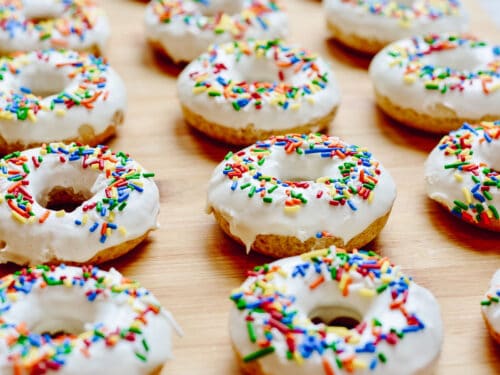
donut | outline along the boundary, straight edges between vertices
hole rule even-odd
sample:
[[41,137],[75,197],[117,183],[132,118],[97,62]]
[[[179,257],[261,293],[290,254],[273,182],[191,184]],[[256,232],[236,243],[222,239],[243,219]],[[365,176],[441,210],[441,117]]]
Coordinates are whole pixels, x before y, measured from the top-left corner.
[[88,52],[99,55],[103,53],[107,41],[110,35],[110,27],[103,9],[98,6],[94,0],[0,0],[0,53],[5,54],[17,51],[34,51],[43,49],[54,48],[58,49],[62,48]]
[[147,237],[150,231],[157,228],[157,217],[159,210],[159,191],[152,178],[155,174],[145,170],[127,154],[122,152],[114,153],[105,146],[92,147],[75,144],[51,143],[42,147],[9,154],[0,160],[0,263],[11,262],[19,264],[58,263],[64,262],[69,264],[100,263],[117,257],[126,253]]
[[385,168],[364,148],[346,143],[336,137],[317,134],[291,134],[284,136],[274,136],[235,153],[230,152],[215,169],[209,183],[207,204],[208,212],[212,212],[224,232],[237,241],[245,245],[248,253],[251,249],[264,254],[279,257],[294,255],[331,245],[344,246],[350,249],[361,247],[375,238],[385,225],[391,210],[396,194],[395,182]]
[[324,5],[327,21],[327,25],[332,37],[351,49],[367,54],[375,54],[388,44],[397,40],[425,33],[462,32],[466,31],[468,18],[464,8],[459,0],[387,0],[374,2],[373,0],[325,0]]
[[0,281],[1,306],[0,311],[0,357],[2,374],[68,374],[77,375],[102,373],[103,369],[113,374],[157,374],[171,354],[171,333],[178,328],[170,313],[162,307],[156,298],[138,283],[124,277],[114,269],[106,272],[94,266],[76,267],[62,265],[58,266],[38,266],[25,269],[3,277]]
[[105,141],[116,133],[116,129],[123,121],[126,104],[126,92],[124,83],[115,71],[103,59],[87,54],[66,50],[46,50],[36,52],[22,53],[0,58],[0,153],[5,154],[24,149],[39,146],[44,143],[64,140],[66,142],[76,141],[85,144],[96,145]]
[[491,281],[490,287],[481,303],[481,308],[483,317],[488,330],[488,331],[495,341],[500,342],[500,269],[496,271]]
[[286,37],[288,28],[288,20],[280,1],[275,0],[153,0],[147,6],[145,17],[145,25],[147,38],[154,47],[162,52],[176,63],[192,61],[207,50],[211,44],[219,44],[235,40],[258,39],[270,39]]
[[443,332],[439,306],[431,292],[415,283],[385,257],[378,256],[373,251],[357,251],[350,253],[331,247],[276,261],[253,269],[241,287],[232,292],[230,297],[234,304],[230,312],[229,324],[232,343],[245,373],[256,375],[292,374],[296,375],[309,374],[344,375],[348,374],[405,375],[430,374],[436,363],[442,346]]
[[340,101],[340,91],[333,72],[327,62],[313,53],[299,47],[289,46],[278,40],[264,41],[235,42],[218,46],[214,45],[204,54],[187,66],[178,79],[178,94],[186,121],[190,125],[213,138],[232,144],[247,145],[275,134],[313,132],[324,130],[328,127],[336,112]]
[[370,66],[370,73],[378,106],[389,116],[406,125],[429,132],[444,134],[460,127],[463,122],[493,121],[500,117],[500,46],[492,45],[471,36],[447,34],[449,35],[429,35],[407,39],[393,43],[376,55]]
[[500,232],[500,121],[496,122],[484,122],[475,125],[465,124],[459,129],[443,137],[437,146],[432,150],[425,164],[425,179],[428,196],[450,211],[454,216],[479,227]]

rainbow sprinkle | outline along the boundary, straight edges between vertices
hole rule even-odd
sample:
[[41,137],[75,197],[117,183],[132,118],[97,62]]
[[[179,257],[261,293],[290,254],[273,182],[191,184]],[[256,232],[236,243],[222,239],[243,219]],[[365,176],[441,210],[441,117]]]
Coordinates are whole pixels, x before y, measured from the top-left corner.
[[394,0],[341,0],[341,2],[357,8],[362,8],[367,13],[377,16],[391,18],[399,20],[401,26],[408,26],[412,21],[424,18],[434,20],[449,16],[454,16],[460,14],[461,5],[459,0],[431,0],[413,1],[408,5],[400,1]]
[[[325,89],[330,82],[329,71],[321,71],[318,62],[318,56],[304,49],[286,46],[278,40],[258,41],[236,42],[210,47],[208,52],[199,57],[197,66],[202,65],[202,70],[189,70],[189,76],[193,82],[193,93],[197,95],[203,94],[214,100],[221,100],[222,98],[231,104],[235,111],[239,111],[248,106],[252,106],[259,111],[265,105],[273,106],[283,110],[292,109],[298,109],[303,101],[314,102],[313,94]],[[230,69],[237,69],[238,62],[244,58],[266,59],[277,68],[277,75],[275,81],[259,81],[255,82],[237,81],[230,78]],[[299,74],[307,78],[302,85],[293,85],[287,82],[287,77]],[[231,55],[236,67],[228,67],[220,60],[223,55]]]
[[22,0],[0,0],[0,30],[7,34],[10,39],[15,39],[20,33],[25,33],[31,38],[33,37],[41,41],[50,40],[52,47],[63,48],[68,47],[69,39],[75,37],[81,40],[85,40],[89,32],[94,29],[100,17],[105,14],[98,8],[93,0],[57,0],[53,2],[62,4],[63,10],[57,18],[51,18],[39,20],[26,19],[24,15],[24,6]]
[[[164,311],[151,294],[136,282],[125,278],[113,270],[108,273],[92,266],[78,267],[61,266],[41,266],[26,268],[4,277],[0,281],[0,326],[2,346],[5,350],[3,356],[12,364],[15,374],[21,374],[25,370],[32,374],[43,374],[62,369],[71,355],[83,353],[82,358],[90,358],[90,350],[92,346],[104,344],[105,348],[111,349],[121,341],[126,341],[133,347],[132,351],[140,362],[147,362],[150,349],[148,342],[142,331],[153,315],[163,314]],[[53,288],[69,288],[76,294],[81,296],[82,304],[114,300],[123,302],[122,306],[131,309],[134,313],[126,326],[112,326],[99,322],[92,322],[92,328],[78,334],[64,333],[56,336],[45,333],[30,332],[29,322],[21,322],[9,317],[9,311],[14,310],[16,302],[27,300],[33,292],[41,296]]]
[[232,39],[243,39],[249,27],[259,27],[264,30],[269,29],[269,22],[268,18],[271,13],[283,11],[283,7],[275,0],[246,0],[244,10],[234,15],[230,15],[222,12],[217,13],[215,16],[205,16],[198,10],[187,10],[192,7],[185,7],[185,3],[201,4],[207,6],[210,0],[193,0],[189,1],[173,0],[152,0],[153,11],[157,16],[160,23],[167,24],[171,23],[175,19],[180,19],[186,25],[202,30],[209,30],[216,34],[222,34],[227,33],[231,35]]
[[[241,151],[234,154],[230,152],[225,158],[223,173],[231,182],[230,189],[233,194],[245,194],[254,199],[261,199],[264,204],[273,203],[274,197],[280,197],[284,195],[283,206],[284,212],[295,213],[302,205],[306,205],[308,201],[304,196],[305,190],[313,190],[315,199],[319,199],[331,206],[342,206],[347,205],[353,212],[357,210],[353,197],[371,202],[378,182],[378,176],[381,172],[378,162],[373,159],[371,153],[364,149],[354,145],[347,144],[337,138],[319,134],[292,134],[284,136],[272,136],[269,140],[259,142]],[[319,158],[340,161],[338,168],[339,177],[321,177],[314,181],[289,181],[265,174],[261,171],[267,160],[272,158],[273,153],[279,154],[284,151],[290,158]],[[326,232],[318,232],[317,238],[332,236]]]
[[[385,343],[393,348],[407,336],[425,330],[427,325],[406,305],[412,281],[401,273],[398,267],[392,265],[388,259],[370,251],[358,251],[347,253],[340,249],[330,248],[309,252],[297,258],[297,264],[283,268],[278,262],[257,267],[248,273],[249,277],[240,289],[235,290],[230,297],[237,309],[241,311],[247,325],[248,339],[255,348],[255,352],[243,353],[243,362],[250,362],[285,348],[286,360],[299,364],[310,358],[320,356],[325,374],[334,374],[337,370],[350,372],[367,369],[374,370],[388,361],[388,353],[384,352]],[[335,283],[338,287],[341,295],[347,299],[354,294],[370,300],[387,293],[390,311],[401,316],[401,327],[396,327],[390,322],[377,319],[363,320],[353,329],[315,324],[305,316],[308,312],[300,311],[300,295],[291,295],[287,290],[286,279],[295,279],[294,286],[308,295],[321,285],[327,283]]]
[[[492,46],[471,36],[463,35],[428,35],[424,37],[412,37],[412,45],[407,48],[395,43],[385,52],[389,59],[389,65],[404,68],[404,82],[408,84],[421,83],[427,90],[440,92],[444,94],[450,91],[464,91],[475,82],[479,82],[485,95],[500,89],[500,46]],[[471,71],[459,70],[444,66],[436,66],[426,63],[421,59],[434,53],[460,49],[474,51],[486,48],[491,50],[492,60],[483,69]]]
[[500,194],[500,172],[492,169],[487,164],[472,161],[474,138],[480,143],[487,142],[500,142],[500,121],[496,122],[483,122],[477,125],[464,124],[461,128],[443,137],[437,147],[447,156],[453,160],[444,166],[445,169],[454,171],[455,179],[458,183],[472,180],[473,184],[471,189],[464,188],[464,200],[454,200],[451,213],[468,222],[488,225],[493,221],[500,221],[499,208],[492,203],[494,195]]
[[[107,80],[109,66],[105,60],[88,54],[62,50],[44,50],[44,51],[14,54],[7,57],[0,58],[0,119],[18,121],[28,121],[36,122],[39,114],[43,112],[53,112],[58,116],[62,116],[73,107],[84,107],[91,111],[97,102],[106,102],[109,94]],[[7,76],[12,76],[12,80],[17,80],[19,76],[23,74],[23,68],[34,63],[47,65],[56,71],[60,70],[70,81],[77,81],[79,85],[72,85],[73,89],[69,91],[65,90],[46,99],[33,94],[29,87],[22,87],[14,89],[7,87],[4,82],[8,81]]]
[[[30,172],[43,167],[44,160],[48,158],[55,158],[62,164],[67,163],[74,164],[83,169],[89,168],[100,172],[106,179],[105,197],[98,199],[94,196],[85,202],[81,208],[82,217],[73,223],[78,226],[86,227],[92,236],[98,236],[100,242],[105,243],[107,238],[117,233],[126,236],[126,229],[114,223],[116,216],[126,212],[127,203],[136,195],[143,192],[143,179],[155,177],[153,173],[142,171],[136,162],[123,152],[114,153],[105,146],[90,147],[73,143],[68,145],[60,143],[51,143],[40,148],[37,154],[29,159],[23,152],[15,152],[4,157],[0,161],[0,181],[5,187],[1,195],[1,204],[7,204],[11,211],[13,220],[26,224],[35,224],[41,225],[52,215],[58,217],[60,212],[63,216],[65,211],[33,210],[35,199],[25,188],[30,185]],[[88,215],[91,211],[95,211],[99,220],[91,220]]]

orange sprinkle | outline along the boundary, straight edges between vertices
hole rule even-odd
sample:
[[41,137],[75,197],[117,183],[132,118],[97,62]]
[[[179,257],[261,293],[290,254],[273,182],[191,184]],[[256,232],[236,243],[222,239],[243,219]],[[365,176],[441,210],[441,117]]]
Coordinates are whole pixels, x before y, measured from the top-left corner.
[[312,291],[313,290],[316,288],[325,281],[325,279],[323,275],[321,275],[309,285],[309,287]]
[[49,216],[50,214],[50,210],[46,210],[42,216],[40,217],[39,222],[41,224],[45,222]]
[[322,359],[323,370],[324,369],[326,375],[335,375],[335,373],[331,365],[328,360],[324,357]]

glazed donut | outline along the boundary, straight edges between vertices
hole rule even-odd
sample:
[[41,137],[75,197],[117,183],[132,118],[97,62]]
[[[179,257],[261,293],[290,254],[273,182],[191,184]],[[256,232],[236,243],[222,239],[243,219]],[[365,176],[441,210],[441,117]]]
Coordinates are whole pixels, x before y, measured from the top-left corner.
[[327,25],[331,33],[332,37],[348,47],[363,53],[374,54],[393,41],[424,33],[464,32],[467,27],[467,14],[459,0],[387,0],[376,2],[369,0],[325,0],[324,4],[327,20]]
[[283,8],[278,0],[152,0],[147,7],[145,17],[146,34],[152,45],[164,53],[175,62],[189,62],[204,53],[211,44],[219,44],[235,40],[258,39],[270,39],[286,37],[288,28],[288,20]]
[[348,253],[332,247],[277,261],[254,269],[242,286],[233,292],[230,298],[235,303],[230,313],[230,334],[234,348],[245,371],[253,375],[294,374],[333,374],[414,375],[431,373],[439,355],[443,339],[443,330],[439,307],[433,295],[426,289],[413,282],[386,258],[381,257],[370,251]]
[[126,105],[126,93],[124,83],[115,71],[102,59],[86,54],[63,50],[47,50],[40,52],[23,53],[0,59],[0,153],[4,154],[23,149],[39,146],[43,143],[63,140],[67,142],[76,141],[84,144],[97,145],[115,134],[117,126],[122,123]]
[[110,27],[106,16],[102,8],[98,7],[94,0],[0,0],[0,53],[4,54],[19,51],[33,51],[50,48],[62,48],[88,52],[96,54],[102,54],[110,34]]
[[388,46],[375,57],[370,66],[370,73],[375,91],[377,104],[387,114],[403,124],[434,133],[446,133],[459,127],[464,122],[492,121],[500,118],[500,46],[494,46],[470,36],[458,35],[429,35],[396,42]]
[[151,178],[154,174],[146,171],[138,163],[122,152],[114,154],[105,146],[90,147],[73,144],[52,143],[43,147],[10,154],[0,160],[0,242],[0,263],[11,262],[19,264],[58,263],[62,262],[75,264],[104,262],[126,253],[147,237],[149,232],[157,227],[157,217],[159,210],[159,194],[157,186]]
[[317,134],[301,135],[274,136],[265,141],[261,141],[234,154],[230,152],[214,171],[208,187],[208,211],[212,212],[223,230],[231,237],[246,246],[247,252],[253,249],[261,253],[277,257],[295,255],[330,245],[345,246],[350,249],[363,246],[377,236],[387,221],[396,193],[394,181],[388,172],[366,149],[346,143],[335,137]]
[[425,177],[428,196],[446,208],[454,215],[469,223],[489,230],[500,231],[500,121],[495,122],[483,122],[477,125],[464,124],[461,128],[444,137],[429,155],[425,165]]
[[289,132],[314,132],[326,129],[334,116],[340,101],[340,91],[333,72],[326,61],[306,50],[290,46],[277,41],[260,41],[238,42],[211,47],[209,51],[187,66],[178,79],[178,94],[187,123],[211,137],[233,144],[247,145],[275,134],[283,134]]
[[500,344],[500,268],[494,275],[490,283],[490,287],[481,303],[481,308],[483,317],[489,333]]
[[106,272],[90,266],[81,268],[61,265],[56,267],[39,266],[22,270],[1,278],[0,339],[0,372],[21,375],[55,373],[63,375],[92,374],[102,373],[103,369],[112,374],[157,374],[171,355],[171,331],[178,328],[170,313],[161,307],[157,299],[136,282],[124,277],[114,269]]

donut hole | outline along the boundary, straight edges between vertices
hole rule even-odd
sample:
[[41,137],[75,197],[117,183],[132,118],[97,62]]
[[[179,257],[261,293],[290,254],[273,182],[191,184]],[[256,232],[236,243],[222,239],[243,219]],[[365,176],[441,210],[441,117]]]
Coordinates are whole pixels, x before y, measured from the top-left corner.
[[46,65],[33,64],[27,66],[19,73],[17,90],[25,93],[29,91],[34,95],[43,98],[58,94],[64,91],[67,84],[67,78],[60,70],[56,70],[56,68]]
[[359,325],[363,318],[362,314],[352,308],[343,306],[322,306],[316,308],[308,314],[308,316],[312,323],[317,325],[321,324],[332,327],[342,327],[348,329],[352,329]]
[[193,6],[196,7],[196,10],[203,15],[209,17],[217,15],[223,13],[227,14],[232,15],[239,13],[244,9],[244,0],[211,0],[209,1],[200,1],[192,2]]
[[93,195],[88,189],[77,190],[73,187],[69,187],[55,186],[49,191],[37,199],[39,204],[43,207],[50,210],[57,211],[63,210],[66,212],[72,212],[79,207],[86,201],[90,199]]
[[461,48],[450,50],[446,50],[434,52],[421,58],[420,61],[424,66],[429,65],[442,68],[449,68],[456,71],[473,71],[484,65],[484,61],[480,53],[477,53],[477,49]]
[[30,329],[34,333],[52,336],[50,337],[55,338],[63,336],[78,335],[85,332],[85,323],[78,319],[72,317],[64,316],[56,316],[46,320],[42,320],[35,323]]

